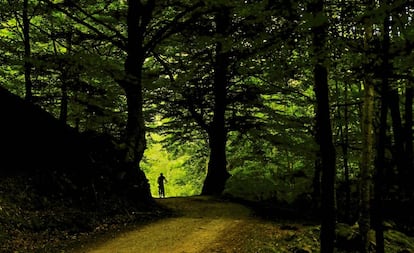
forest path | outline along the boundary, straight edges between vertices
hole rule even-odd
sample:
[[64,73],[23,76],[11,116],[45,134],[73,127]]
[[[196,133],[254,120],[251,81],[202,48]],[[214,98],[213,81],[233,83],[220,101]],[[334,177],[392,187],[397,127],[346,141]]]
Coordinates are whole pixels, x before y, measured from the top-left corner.
[[[88,249],[84,249],[80,252],[95,253],[165,253],[201,253],[222,252],[260,252],[254,250],[255,246],[251,243],[251,251],[246,246],[247,240],[252,240],[251,231],[253,227],[256,228],[259,221],[255,220],[250,217],[250,211],[247,207],[234,203],[207,197],[192,197],[188,198],[168,198],[155,200],[160,204],[172,209],[179,214],[179,216],[162,220],[140,227],[133,231],[128,232]],[[262,227],[259,229],[266,229]]]

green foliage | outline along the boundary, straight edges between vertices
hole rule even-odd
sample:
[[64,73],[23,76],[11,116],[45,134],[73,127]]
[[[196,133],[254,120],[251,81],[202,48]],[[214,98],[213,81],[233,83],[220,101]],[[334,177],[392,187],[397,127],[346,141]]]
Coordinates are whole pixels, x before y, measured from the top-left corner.
[[235,197],[258,201],[268,199],[276,198],[278,194],[276,193],[282,189],[276,187],[276,184],[274,180],[274,171],[266,168],[255,169],[258,167],[257,164],[253,164],[250,166],[246,166],[242,168],[231,170],[232,177],[228,180],[224,194],[228,194]]
[[389,230],[385,231],[384,235],[386,242],[386,247],[385,251],[388,252],[401,252],[405,250],[406,252],[414,251],[414,238],[407,235],[401,232],[394,230]]
[[[292,202],[299,195],[311,192],[316,156],[314,109],[315,98],[312,86],[312,65],[310,28],[328,22],[330,26],[325,55],[329,71],[332,126],[337,154],[337,177],[341,185],[347,176],[358,181],[361,143],[362,81],[372,78],[378,92],[382,76],[383,22],[387,15],[392,15],[390,56],[391,86],[398,89],[399,96],[405,95],[405,88],[412,87],[413,45],[414,38],[413,5],[408,1],[396,1],[391,6],[376,5],[371,9],[362,3],[355,1],[344,6],[339,1],[326,1],[326,15],[311,15],[308,11],[308,1],[207,1],[175,1],[156,1],[153,14],[143,34],[142,45],[145,49],[145,60],[142,72],[145,102],[145,119],[151,133],[142,166],[150,182],[152,195],[157,196],[156,178],[162,171],[167,177],[166,196],[186,196],[200,193],[208,156],[207,132],[213,117],[214,59],[218,42],[228,60],[227,78],[226,117],[228,168],[232,175],[225,193],[256,200],[272,198]],[[126,56],[127,28],[126,19],[127,1],[63,1],[59,0],[29,1],[31,58],[24,58],[22,19],[22,1],[1,0],[0,8],[0,85],[21,96],[25,96],[24,62],[31,62],[34,102],[57,117],[62,113],[63,96],[68,96],[67,123],[81,131],[91,130],[108,133],[122,140],[128,114],[125,92],[119,84],[120,80],[127,78],[123,72],[123,64]],[[214,17],[223,7],[229,10],[231,19],[226,34],[218,34]],[[373,40],[369,48],[364,48],[364,23],[367,19],[372,26]],[[394,163],[395,144],[390,131],[386,155],[390,164]],[[394,168],[390,165],[390,177],[398,177]],[[345,176],[345,161],[350,169]]]
[[156,134],[151,134],[151,140],[145,152],[141,166],[147,177],[151,186],[151,193],[153,197],[158,197],[158,186],[157,179],[161,172],[163,173],[167,180],[165,187],[165,191],[166,197],[187,196],[200,195],[205,167],[198,167],[200,164],[196,161],[192,161],[192,155],[191,145],[186,144],[186,147],[180,147],[181,150],[169,151],[163,147],[163,137]]
[[[290,143],[278,143],[279,148],[274,146],[275,140],[268,133],[260,131],[251,131],[245,136],[235,134],[231,136],[230,141],[231,145],[228,149],[228,168],[232,176],[229,180],[226,187],[225,193],[231,195],[256,201],[272,199],[289,203],[294,201],[300,196],[309,192],[313,176],[313,168],[309,163],[308,157],[312,157],[312,153],[303,153],[303,149],[299,148],[300,144],[296,146],[295,140],[291,138]],[[261,138],[254,138],[255,135],[264,136]],[[296,139],[297,142],[302,140]],[[266,141],[262,140],[266,137]]]
[[[361,238],[358,225],[356,224],[352,226],[343,223],[339,223],[336,228],[337,248],[341,251],[350,252],[359,251],[360,249]],[[410,252],[414,250],[414,238],[407,235],[391,228],[389,228],[384,231],[385,247],[385,252]],[[371,244],[375,239],[375,233],[372,229],[369,233]]]

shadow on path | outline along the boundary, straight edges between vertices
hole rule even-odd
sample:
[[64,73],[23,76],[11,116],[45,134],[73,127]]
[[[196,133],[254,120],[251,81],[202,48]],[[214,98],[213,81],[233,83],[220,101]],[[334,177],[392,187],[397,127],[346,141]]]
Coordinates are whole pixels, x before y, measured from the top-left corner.
[[[181,253],[191,253],[204,252],[213,246],[220,247],[220,239],[229,231],[233,231],[239,226],[249,217],[250,210],[244,206],[226,201],[209,197],[200,197],[155,199],[158,203],[174,211],[178,216],[161,220],[122,234],[95,247],[79,251],[77,252],[98,253]],[[223,249],[216,252],[233,252]]]

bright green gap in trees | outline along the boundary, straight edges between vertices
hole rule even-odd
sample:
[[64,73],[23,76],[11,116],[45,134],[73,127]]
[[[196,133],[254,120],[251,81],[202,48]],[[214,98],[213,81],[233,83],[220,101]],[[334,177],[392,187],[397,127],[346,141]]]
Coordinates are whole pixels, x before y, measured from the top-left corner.
[[146,175],[146,176],[149,181],[152,196],[156,198],[158,197],[158,187],[157,178],[162,172],[168,181],[165,184],[165,193],[166,197],[187,196],[199,195],[201,191],[200,182],[193,182],[191,175],[191,169],[187,168],[186,163],[190,158],[192,154],[183,154],[175,156],[168,152],[163,146],[161,142],[164,137],[157,134],[150,134],[151,141],[148,145],[141,163],[141,166]]

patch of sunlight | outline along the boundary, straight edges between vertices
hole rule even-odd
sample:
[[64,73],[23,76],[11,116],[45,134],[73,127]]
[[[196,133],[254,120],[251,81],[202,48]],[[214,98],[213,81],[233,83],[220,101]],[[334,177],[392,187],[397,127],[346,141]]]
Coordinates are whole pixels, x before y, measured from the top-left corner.
[[201,190],[198,182],[193,182],[191,168],[186,167],[186,163],[190,157],[190,154],[185,154],[174,156],[167,151],[159,141],[163,139],[158,135],[154,135],[152,139],[156,141],[149,144],[144,154],[144,157],[141,163],[141,166],[146,175],[146,176],[149,181],[151,189],[151,193],[153,197],[158,198],[158,186],[157,179],[161,172],[166,177],[165,190],[165,197],[190,196],[199,195]]

